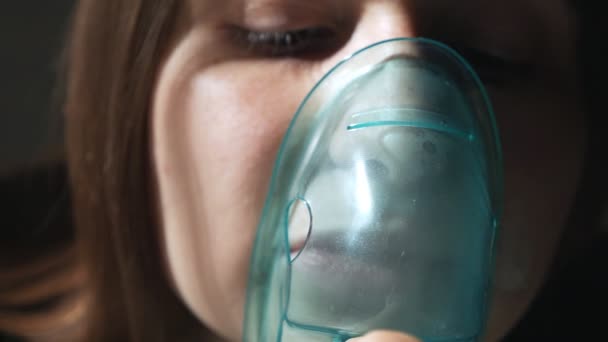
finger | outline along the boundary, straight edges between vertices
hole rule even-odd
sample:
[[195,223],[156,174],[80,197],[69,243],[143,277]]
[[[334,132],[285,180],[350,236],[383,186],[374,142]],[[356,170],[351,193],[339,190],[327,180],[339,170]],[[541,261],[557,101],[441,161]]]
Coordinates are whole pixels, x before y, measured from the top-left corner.
[[380,330],[371,332],[361,337],[354,338],[347,341],[348,342],[420,342],[419,340],[409,335],[403,333],[391,331],[384,331]]

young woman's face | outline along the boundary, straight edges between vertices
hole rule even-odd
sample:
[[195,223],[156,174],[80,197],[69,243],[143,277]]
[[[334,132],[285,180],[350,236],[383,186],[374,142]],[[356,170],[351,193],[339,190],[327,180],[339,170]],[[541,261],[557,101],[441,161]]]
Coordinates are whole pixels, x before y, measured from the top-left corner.
[[575,56],[576,20],[566,1],[544,0],[459,1],[445,0],[424,1],[380,0],[243,0],[199,1],[192,2],[183,20],[192,24],[175,46],[162,67],[155,93],[152,117],[152,156],[157,180],[163,244],[168,272],[177,292],[203,323],[225,337],[236,340],[240,337],[251,248],[279,144],[298,105],[317,80],[342,58],[371,43],[389,38],[423,36],[446,42],[469,58],[486,85],[495,109],[504,147],[506,198],[496,277],[494,306],[490,321],[490,336],[495,338],[506,332],[521,315],[539,287],[552,259],[572,203],[581,169],[584,147],[585,123],[579,102]]

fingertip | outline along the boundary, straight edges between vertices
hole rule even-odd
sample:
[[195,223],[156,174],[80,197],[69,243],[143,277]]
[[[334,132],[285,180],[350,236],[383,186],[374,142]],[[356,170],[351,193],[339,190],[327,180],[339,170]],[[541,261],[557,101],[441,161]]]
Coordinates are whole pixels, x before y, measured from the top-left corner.
[[391,331],[387,331],[377,330],[360,337],[350,339],[346,342],[420,342],[420,340],[410,335],[404,333]]

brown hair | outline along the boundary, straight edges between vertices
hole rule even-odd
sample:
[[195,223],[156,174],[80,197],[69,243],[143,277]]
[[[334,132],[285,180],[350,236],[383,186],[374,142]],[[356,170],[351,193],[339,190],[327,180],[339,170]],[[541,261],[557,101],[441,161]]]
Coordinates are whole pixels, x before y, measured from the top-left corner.
[[78,333],[79,326],[78,322],[83,313],[84,309],[80,294],[84,279],[82,270],[77,263],[77,253],[74,247],[74,234],[70,223],[69,192],[64,165],[60,159],[40,161],[35,167],[20,167],[0,174],[0,186],[1,192],[0,205],[3,211],[2,237],[0,239],[0,331],[38,341],[60,336],[65,340],[70,339]]
[[176,20],[184,1],[172,0],[82,0],[77,7],[67,59],[68,69],[66,102],[67,124],[67,149],[78,239],[90,286],[88,322],[86,341],[160,341],[185,339],[202,331],[200,324],[176,297],[161,267],[162,255],[158,240],[153,207],[153,182],[149,158],[149,136],[148,125],[150,104],[157,73],[177,31]]

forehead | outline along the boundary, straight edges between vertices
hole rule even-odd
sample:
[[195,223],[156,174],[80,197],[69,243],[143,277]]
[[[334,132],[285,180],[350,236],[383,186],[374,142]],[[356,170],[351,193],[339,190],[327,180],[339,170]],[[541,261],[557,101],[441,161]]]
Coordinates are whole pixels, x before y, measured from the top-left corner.
[[551,11],[552,8],[574,8],[575,0],[495,0],[491,1],[483,0],[461,0],[457,1],[451,0],[188,0],[190,7],[196,11],[216,11],[229,8],[242,8],[251,7],[303,5],[304,4],[318,8],[324,7],[329,9],[338,7],[351,6],[360,6],[369,3],[389,3],[402,5],[406,8],[421,10],[426,10],[459,9],[467,12],[472,10],[479,11],[478,13],[481,17],[488,11],[494,11],[499,8],[502,9],[518,9],[526,12]]

